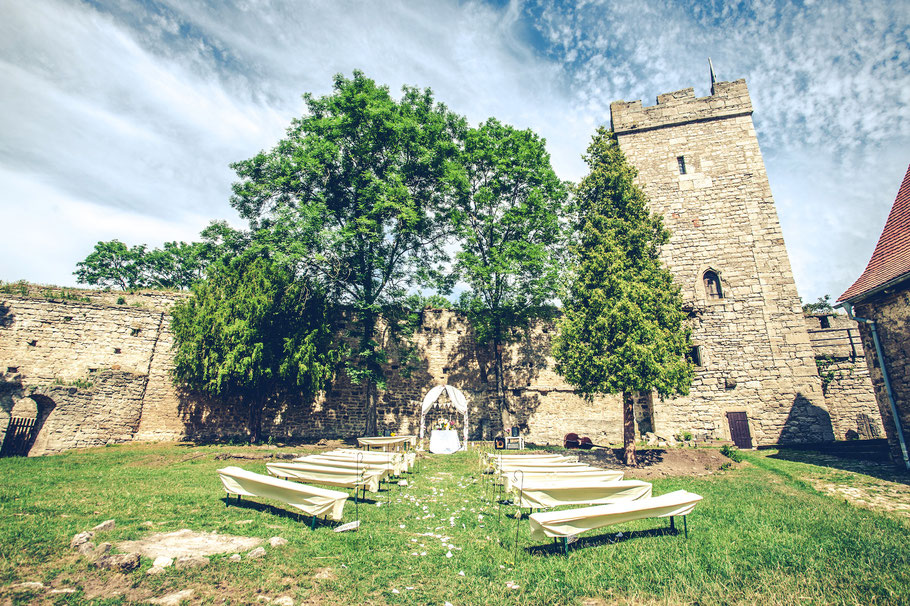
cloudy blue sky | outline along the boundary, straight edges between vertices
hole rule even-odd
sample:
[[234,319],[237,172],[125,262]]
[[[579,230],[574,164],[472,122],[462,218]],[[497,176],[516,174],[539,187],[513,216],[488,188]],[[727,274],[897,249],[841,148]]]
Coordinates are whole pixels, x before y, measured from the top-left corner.
[[302,92],[329,93],[332,74],[360,69],[397,92],[403,84],[431,87],[440,100],[475,124],[491,115],[521,128],[530,127],[545,136],[559,175],[577,181],[585,172],[580,156],[596,126],[608,122],[610,101],[642,99],[649,106],[658,94],[692,86],[700,97],[709,93],[707,57],[712,57],[719,80],[746,79],[753,98],[754,118],[800,293],[805,300],[843,292],[865,267],[910,159],[910,1],[727,2],[722,0],[663,3],[594,1],[567,2],[386,0],[373,2],[249,0],[232,2],[196,0],[0,0],[0,221],[0,279],[71,285],[74,266],[102,239],[160,246],[165,240],[192,240],[212,218],[239,223],[227,201],[233,174],[227,165],[273,145],[303,108]]

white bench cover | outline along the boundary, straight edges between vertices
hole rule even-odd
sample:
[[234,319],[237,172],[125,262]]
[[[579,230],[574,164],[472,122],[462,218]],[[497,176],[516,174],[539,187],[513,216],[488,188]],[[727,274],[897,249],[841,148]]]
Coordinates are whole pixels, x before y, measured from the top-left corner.
[[528,482],[532,480],[537,481],[558,481],[587,479],[600,482],[611,482],[623,479],[623,472],[619,471],[593,467],[576,469],[572,468],[524,469],[519,470],[497,471],[497,482],[505,486],[506,491],[510,491],[513,483],[523,481]]
[[549,537],[567,537],[597,528],[644,518],[688,515],[703,497],[683,490],[679,490],[661,496],[606,505],[530,514],[530,535],[537,540]]
[[231,494],[268,498],[281,501],[312,516],[327,516],[340,521],[348,494],[344,492],[314,487],[248,471],[238,467],[231,466],[217,470],[226,491]]
[[537,509],[554,507],[564,505],[601,505],[652,497],[652,487],[651,483],[635,480],[619,481],[607,483],[588,480],[576,480],[541,482],[536,480],[522,485],[513,483],[512,490],[517,497],[517,506]]
[[282,478],[288,478],[298,481],[309,482],[349,488],[363,487],[367,490],[374,493],[379,492],[379,487],[381,472],[363,469],[358,473],[348,469],[323,467],[314,469],[314,466],[298,463],[285,462],[287,463],[276,462],[266,464],[267,469],[271,475]]
[[386,471],[388,475],[401,475],[404,465],[403,461],[400,459],[396,461],[374,461],[362,460],[358,462],[356,459],[335,456],[319,455],[307,455],[309,456],[299,457],[294,459],[295,462],[304,462],[319,465],[351,469],[369,469]]

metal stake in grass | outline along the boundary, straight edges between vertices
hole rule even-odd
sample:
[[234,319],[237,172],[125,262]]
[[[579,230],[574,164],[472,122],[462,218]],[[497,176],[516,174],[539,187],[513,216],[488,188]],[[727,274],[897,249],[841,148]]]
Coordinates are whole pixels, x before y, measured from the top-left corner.
[[356,474],[357,482],[354,487],[355,505],[355,519],[359,520],[359,507],[358,492],[359,488],[358,483],[363,486],[364,482],[364,477],[361,473],[361,467],[363,460],[363,452],[358,452],[356,459]]
[[[522,513],[521,507],[523,492],[523,488],[524,470],[516,470],[513,474],[513,484],[518,484],[519,487],[518,506],[515,541],[514,547],[515,557],[517,560],[517,547],[518,537]],[[519,472],[521,475],[521,479],[520,484],[518,476]]]

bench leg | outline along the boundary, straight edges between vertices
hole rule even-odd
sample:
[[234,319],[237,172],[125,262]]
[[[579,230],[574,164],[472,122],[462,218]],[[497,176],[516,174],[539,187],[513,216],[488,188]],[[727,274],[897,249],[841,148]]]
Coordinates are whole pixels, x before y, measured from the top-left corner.
[[563,546],[564,554],[567,558],[568,554],[568,537],[563,537]]
[[311,525],[311,529],[315,530],[316,516],[314,515],[312,516]]
[[684,529],[685,537],[687,540],[688,535],[687,534],[687,516],[683,516],[684,524]]
[[670,516],[670,531],[672,532],[676,532],[675,524],[674,520],[674,516]]

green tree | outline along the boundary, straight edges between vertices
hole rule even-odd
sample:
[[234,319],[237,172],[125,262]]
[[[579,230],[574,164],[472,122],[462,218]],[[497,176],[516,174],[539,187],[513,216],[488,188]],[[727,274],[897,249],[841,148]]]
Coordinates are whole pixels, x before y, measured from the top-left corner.
[[123,290],[142,287],[146,285],[144,272],[146,251],[146,245],[128,247],[117,239],[106,242],[98,242],[91,253],[82,261],[77,264],[74,274],[80,283],[104,287],[114,287]]
[[155,249],[147,253],[144,259],[144,272],[148,286],[170,289],[188,289],[196,282],[204,277],[206,262],[202,255],[203,243],[165,242],[163,249]]
[[233,187],[232,205],[249,221],[253,239],[277,257],[293,262],[300,274],[323,286],[330,299],[352,311],[345,330],[352,349],[345,369],[352,381],[365,385],[366,433],[376,433],[378,391],[386,384],[382,366],[388,353],[378,329],[390,328],[396,317],[388,311],[401,308],[408,289],[439,276],[441,262],[445,260],[443,245],[448,218],[446,212],[457,152],[455,138],[464,128],[464,120],[433,100],[431,91],[405,87],[400,101],[359,71],[350,79],[336,75],[332,94],[321,97],[306,94],[307,115],[293,121],[285,137],[274,149],[233,165],[240,179]]
[[661,217],[649,211],[645,194],[633,183],[637,172],[626,161],[613,134],[600,127],[584,156],[590,171],[576,189],[577,217],[577,241],[570,247],[572,259],[563,300],[564,314],[558,323],[559,333],[553,347],[557,371],[585,397],[622,393],[625,458],[627,464],[636,465],[633,399],[635,393],[656,390],[661,397],[687,394],[693,377],[693,368],[685,358],[689,348],[689,335],[679,289],[659,257],[660,247],[669,241],[669,232],[664,228]]
[[478,341],[492,345],[498,405],[501,417],[505,410],[502,345],[513,339],[513,329],[527,326],[531,320],[547,315],[557,290],[562,231],[560,220],[569,190],[552,169],[544,140],[530,130],[518,130],[492,118],[466,133],[462,158],[464,174],[453,218],[455,229],[462,245],[456,256],[455,271],[470,289],[462,293],[461,306],[474,326]]
[[267,258],[248,254],[213,264],[206,280],[197,282],[189,299],[175,306],[172,312],[172,326],[175,338],[174,377],[176,382],[211,396],[239,398],[248,409],[250,442],[260,440],[262,411],[269,401],[282,397],[314,397],[331,378],[341,353],[340,349],[333,346],[333,319],[324,295],[305,281],[299,280],[292,270]]
[[804,303],[802,306],[803,313],[809,315],[828,312],[834,314],[834,310],[830,302],[831,296],[829,294],[818,298],[817,302],[813,303]]

